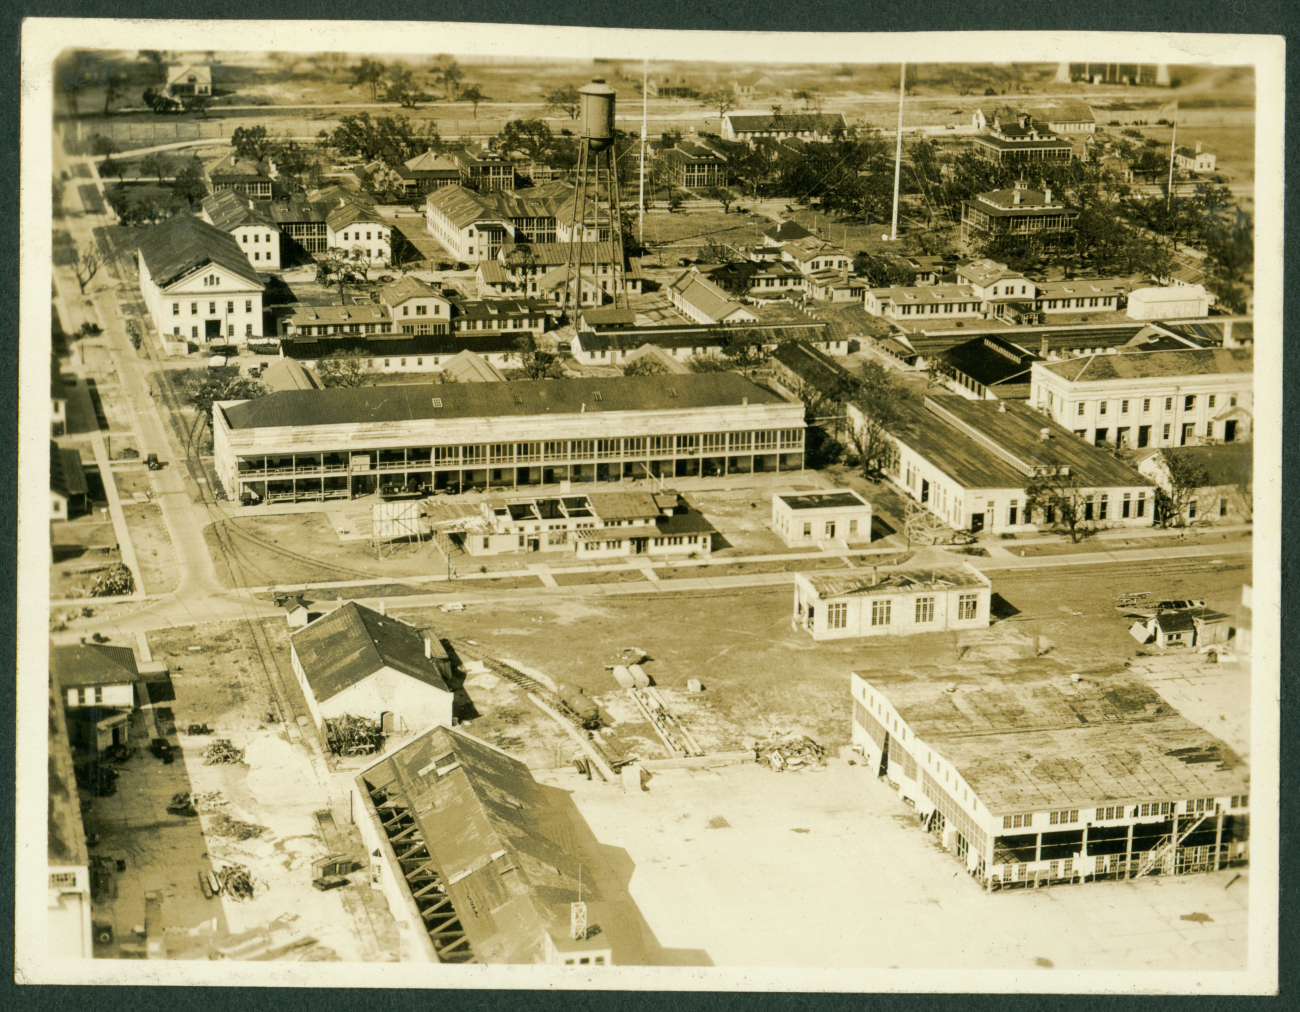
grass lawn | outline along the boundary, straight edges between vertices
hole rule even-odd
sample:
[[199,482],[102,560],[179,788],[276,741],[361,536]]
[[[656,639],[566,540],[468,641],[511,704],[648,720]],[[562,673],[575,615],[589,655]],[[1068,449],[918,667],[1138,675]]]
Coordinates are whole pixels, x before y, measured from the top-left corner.
[[139,567],[144,589],[149,594],[169,593],[177,587],[177,572],[174,553],[158,505],[150,504],[124,504],[123,510]]

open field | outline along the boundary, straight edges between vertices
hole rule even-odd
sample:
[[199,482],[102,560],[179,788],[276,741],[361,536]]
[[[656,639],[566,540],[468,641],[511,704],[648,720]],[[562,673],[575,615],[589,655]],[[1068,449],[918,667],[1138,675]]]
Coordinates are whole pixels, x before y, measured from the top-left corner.
[[645,241],[650,250],[645,266],[671,268],[676,266],[679,258],[696,256],[700,247],[711,237],[720,243],[741,248],[754,245],[761,241],[761,232],[775,223],[761,214],[723,213],[719,210],[692,210],[673,212],[650,211],[646,214],[644,231]]
[[1074,544],[1067,542],[1043,544],[1030,543],[1018,546],[1010,538],[1003,546],[1014,553],[1018,552],[1026,556],[1053,556],[1096,552],[1170,547],[1174,546],[1234,543],[1252,537],[1251,530],[1236,530],[1224,532],[1192,528],[1185,533],[1175,536],[1142,537],[1138,536],[1119,540],[1109,539],[1101,540],[1086,538]]
[[171,542],[162,518],[161,510],[156,504],[123,504],[123,510],[136,556],[145,592],[151,595],[169,593],[177,588],[178,574]]
[[674,770],[653,774],[644,793],[627,795],[562,771],[538,777],[571,792],[578,809],[603,846],[624,849],[632,867],[628,889],[661,946],[695,952],[695,965],[792,967],[1009,969],[1031,974],[1040,969],[1205,971],[1243,968],[1247,957],[1248,874],[1227,889],[1237,872],[987,895],[933,839],[920,830],[915,812],[861,766],[831,758],[823,771],[779,774],[752,764],[701,771]]

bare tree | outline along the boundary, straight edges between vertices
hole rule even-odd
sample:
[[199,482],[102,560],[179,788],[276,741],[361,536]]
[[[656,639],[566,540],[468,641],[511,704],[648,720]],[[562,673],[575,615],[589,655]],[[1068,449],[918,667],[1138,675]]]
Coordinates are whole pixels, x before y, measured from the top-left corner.
[[331,353],[317,362],[316,370],[325,387],[358,387],[367,385],[372,375],[369,357],[358,351],[340,350]]
[[736,107],[736,97],[733,89],[721,85],[703,94],[699,98],[701,105],[713,108],[717,108],[720,122],[727,112]]
[[1094,490],[1084,484],[1076,474],[1040,474],[1026,484],[1026,516],[1031,516],[1036,512],[1041,512],[1045,523],[1062,525],[1067,529],[1072,543],[1077,543],[1085,532],[1084,524],[1093,501]]
[[103,265],[102,259],[98,251],[92,250],[84,254],[74,247],[71,256],[71,265],[80,287],[80,291],[84,296],[87,286]]
[[1158,462],[1166,477],[1166,483],[1156,489],[1157,514],[1163,527],[1183,527],[1188,518],[1188,510],[1199,489],[1209,484],[1209,477],[1204,468],[1195,463],[1190,455],[1166,448],[1158,452]]
[[546,110],[564,111],[571,120],[576,120],[580,109],[580,96],[577,88],[572,85],[567,85],[550,90],[543,94]]

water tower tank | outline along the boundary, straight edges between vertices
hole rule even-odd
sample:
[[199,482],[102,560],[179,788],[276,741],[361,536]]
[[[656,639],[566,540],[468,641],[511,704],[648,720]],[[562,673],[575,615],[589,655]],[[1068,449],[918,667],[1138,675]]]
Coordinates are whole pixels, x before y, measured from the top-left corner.
[[615,105],[615,90],[606,84],[603,79],[597,78],[579,90],[580,100],[580,114],[579,118],[580,136],[589,140],[591,151],[602,151],[611,146],[614,135]]

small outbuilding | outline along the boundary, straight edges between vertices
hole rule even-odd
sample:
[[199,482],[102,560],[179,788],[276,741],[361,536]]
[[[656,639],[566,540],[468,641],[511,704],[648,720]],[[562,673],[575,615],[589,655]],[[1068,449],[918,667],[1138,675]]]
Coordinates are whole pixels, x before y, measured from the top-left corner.
[[773,494],[771,528],[789,547],[804,546],[825,547],[836,544],[846,546],[848,542],[867,542],[871,540],[872,504],[852,488],[825,491]]
[[1201,284],[1142,288],[1129,292],[1126,312],[1131,319],[1148,320],[1192,319],[1206,317],[1214,300]]
[[56,681],[69,714],[80,707],[99,707],[132,711],[136,706],[136,683],[142,680],[134,651],[129,647],[92,643],[52,646],[50,652],[50,671]]
[[430,630],[422,633],[413,626],[352,602],[307,624],[291,636],[291,663],[317,728],[322,729],[325,721],[347,715],[375,720],[387,729],[420,732],[434,726],[451,726],[454,695],[448,684],[452,667],[443,646]]
[[845,575],[838,573],[796,573],[793,624],[809,632],[816,641],[882,635],[905,635],[937,631],[985,628],[990,624],[991,584],[987,577],[966,563],[925,568],[874,569]]

